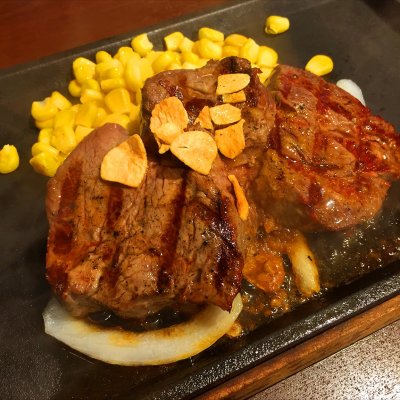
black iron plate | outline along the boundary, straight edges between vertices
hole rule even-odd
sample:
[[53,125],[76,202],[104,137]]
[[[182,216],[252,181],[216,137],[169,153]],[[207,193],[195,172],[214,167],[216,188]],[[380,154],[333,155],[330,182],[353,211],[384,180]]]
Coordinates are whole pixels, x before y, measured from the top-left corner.
[[[331,291],[321,298],[308,303],[236,341],[223,341],[192,359],[167,366],[132,368],[108,365],[85,358],[44,334],[41,314],[51,294],[44,277],[44,267],[47,226],[44,209],[45,178],[35,174],[29,166],[30,148],[38,134],[29,116],[31,102],[45,97],[54,89],[64,92],[71,77],[71,61],[79,55],[92,57],[99,48],[114,51],[139,31],[126,34],[39,61],[0,72],[0,144],[11,143],[17,145],[21,156],[21,166],[15,173],[0,177],[0,201],[1,211],[0,234],[0,298],[1,312],[0,335],[0,398],[5,399],[109,399],[114,398],[167,399],[190,398],[322,331],[379,303],[400,292],[399,264],[393,264],[368,274],[349,285]],[[373,111],[399,127],[400,81],[400,5],[396,0],[378,1],[304,0],[232,2],[231,6],[201,15],[194,15],[147,29],[151,39],[161,45],[163,35],[179,29],[192,38],[201,26],[215,27],[227,33],[237,32],[253,37],[261,44],[272,45],[280,54],[280,62],[302,67],[311,56],[318,53],[330,54],[335,62],[335,69],[328,79],[352,78],[363,88],[367,103]],[[290,32],[271,38],[263,34],[264,16],[274,13],[288,16],[292,22]]]

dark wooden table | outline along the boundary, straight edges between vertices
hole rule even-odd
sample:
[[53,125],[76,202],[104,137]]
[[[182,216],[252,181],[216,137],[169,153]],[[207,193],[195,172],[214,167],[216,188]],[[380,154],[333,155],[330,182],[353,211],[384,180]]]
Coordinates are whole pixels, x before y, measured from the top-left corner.
[[[227,396],[231,399],[249,397],[255,394],[255,399],[347,399],[400,399],[400,356],[399,352],[400,322],[396,322],[400,316],[400,297],[398,296],[346,322],[341,324],[236,378],[202,397],[215,399]],[[161,21],[216,6],[228,4],[226,0],[29,0],[0,0],[0,67],[8,67],[33,60],[115,35],[146,27]]]

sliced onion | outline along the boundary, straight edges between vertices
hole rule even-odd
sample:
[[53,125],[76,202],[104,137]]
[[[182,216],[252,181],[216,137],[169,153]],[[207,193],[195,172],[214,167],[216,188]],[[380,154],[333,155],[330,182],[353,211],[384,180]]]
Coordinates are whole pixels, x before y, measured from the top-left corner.
[[72,317],[57,300],[52,299],[47,306],[43,313],[45,332],[78,351],[88,356],[111,364],[126,365],[158,365],[170,363],[190,357],[199,353],[209,347],[225,334],[231,327],[242,310],[242,301],[239,293],[233,301],[231,312],[224,311],[216,306],[208,306],[189,321],[159,330],[137,333],[116,328],[102,328],[89,323],[82,319]]
[[310,297],[314,294],[320,292],[320,285],[318,269],[316,264],[314,255],[308,245],[306,240],[303,235],[299,234],[288,244],[287,252],[291,262],[296,285],[300,292],[306,297]]
[[349,79],[340,79],[336,84],[336,85],[350,94],[354,97],[358,99],[364,106],[366,105],[361,88],[353,81]]

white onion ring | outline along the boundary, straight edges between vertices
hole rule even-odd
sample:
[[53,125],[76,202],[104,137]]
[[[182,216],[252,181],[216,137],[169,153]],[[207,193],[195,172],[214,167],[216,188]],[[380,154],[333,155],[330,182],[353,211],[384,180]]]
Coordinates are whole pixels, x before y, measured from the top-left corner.
[[52,298],[43,313],[45,332],[78,351],[88,356],[111,364],[126,365],[158,365],[170,363],[190,357],[199,353],[209,347],[225,334],[231,327],[242,310],[242,301],[239,293],[233,301],[231,312],[224,311],[216,306],[208,306],[197,314],[189,321],[159,330],[137,333],[116,328],[102,328],[89,323],[84,320],[72,317],[57,300]]
[[361,88],[353,81],[349,79],[340,79],[336,84],[336,85],[350,94],[361,102],[364,106],[366,105]]

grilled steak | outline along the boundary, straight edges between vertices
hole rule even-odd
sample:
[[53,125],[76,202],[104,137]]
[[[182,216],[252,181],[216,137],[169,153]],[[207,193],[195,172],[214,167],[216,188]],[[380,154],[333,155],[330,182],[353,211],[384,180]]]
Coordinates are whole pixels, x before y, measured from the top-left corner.
[[392,180],[400,178],[400,143],[394,127],[379,117],[373,116],[370,111],[350,95],[336,86],[306,71],[282,65],[275,72],[268,87],[276,99],[277,109],[274,128],[269,139],[269,148],[265,155],[264,165],[255,185],[255,191],[260,205],[275,217],[282,224],[304,230],[338,230],[357,224],[373,217],[380,209]]
[[[47,209],[50,228],[48,240],[47,262],[47,276],[57,295],[62,299],[73,314],[81,316],[100,310],[107,309],[122,317],[144,317],[165,307],[183,304],[215,304],[228,311],[241,286],[243,261],[244,233],[252,236],[255,228],[252,224],[246,226],[239,220],[231,184],[227,177],[229,173],[236,173],[244,186],[248,186],[255,177],[261,164],[247,148],[239,162],[226,162],[217,156],[209,175],[205,176],[190,170],[171,155],[160,156],[151,150],[151,134],[145,129],[143,134],[148,147],[148,169],[144,182],[136,189],[101,180],[99,176],[101,162],[107,151],[127,139],[127,133],[116,125],[105,125],[92,133],[73,151],[48,184]],[[144,89],[144,115],[149,115],[152,106],[163,98],[170,96],[170,89],[182,99],[193,122],[201,104],[214,104],[219,101],[215,96],[217,76],[224,71],[246,71],[253,75],[248,91],[252,103],[242,104],[243,113],[248,120],[249,149],[260,143],[255,153],[262,151],[267,142],[269,129],[273,123],[274,105],[266,91],[252,71],[248,62],[231,60],[220,63],[212,62],[201,70],[164,73],[149,80]]]
[[50,225],[47,259],[47,276],[57,293],[67,304],[74,315],[82,315],[105,308],[123,317],[142,317],[176,301],[200,303],[212,302],[228,310],[240,287],[242,258],[237,248],[236,227],[237,214],[229,183],[219,177],[226,175],[222,161],[217,163],[208,177],[202,176],[179,166],[168,166],[150,159],[146,179],[138,189],[129,188],[122,185],[103,181],[99,178],[100,164],[106,152],[127,138],[127,133],[115,125],[106,125],[92,134],[67,159],[48,186],[47,207]]
[[[50,227],[46,263],[48,279],[54,290],[74,315],[81,316],[100,310],[110,310],[122,317],[145,317],[167,306],[215,304],[228,311],[241,286],[242,267],[251,243],[258,240],[257,229],[267,215],[273,215],[281,224],[300,229],[341,229],[358,223],[373,216],[379,209],[392,180],[399,177],[399,142],[392,126],[377,117],[347,93],[315,76],[291,67],[283,66],[278,68],[267,89],[259,82],[256,72],[246,60],[230,57],[219,62],[211,61],[203,68],[196,70],[165,71],[149,79],[143,89],[143,139],[148,153],[148,171],[140,187],[135,189],[100,180],[100,165],[105,154],[127,138],[127,133],[118,125],[106,125],[94,131],[79,144],[48,183],[47,212]],[[246,147],[234,161],[218,155],[208,176],[190,170],[169,153],[160,156],[153,136],[148,129],[150,116],[154,106],[166,97],[175,96],[182,101],[189,115],[191,129],[202,129],[195,121],[203,106],[221,104],[221,98],[215,94],[219,74],[246,72],[252,77],[246,91],[246,102],[234,105],[242,109]],[[229,174],[235,174],[244,190],[251,206],[248,221],[239,220]]]

